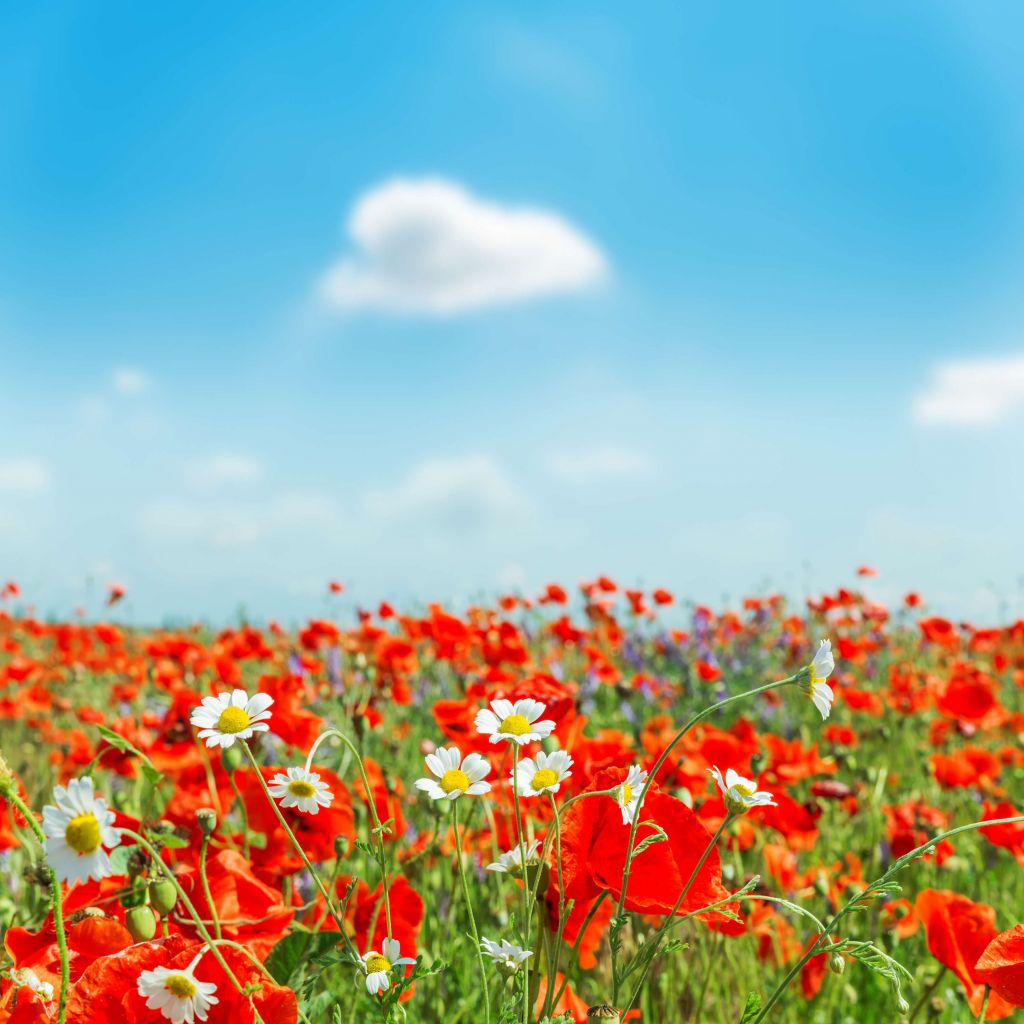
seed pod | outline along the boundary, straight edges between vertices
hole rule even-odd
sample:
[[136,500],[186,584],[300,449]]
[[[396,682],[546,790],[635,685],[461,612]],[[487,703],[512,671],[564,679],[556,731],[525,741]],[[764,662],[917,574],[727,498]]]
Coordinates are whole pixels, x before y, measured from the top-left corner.
[[152,909],[148,906],[141,906],[130,909],[126,915],[126,927],[135,942],[150,941],[156,935],[157,921]]
[[177,893],[172,882],[164,877],[149,884],[149,897],[151,906],[161,915],[166,915],[175,907],[177,900]]
[[587,1018],[588,1022],[613,1022],[613,1024],[618,1024],[621,1015],[619,1010],[607,1004],[599,1004],[589,1008],[587,1012]]

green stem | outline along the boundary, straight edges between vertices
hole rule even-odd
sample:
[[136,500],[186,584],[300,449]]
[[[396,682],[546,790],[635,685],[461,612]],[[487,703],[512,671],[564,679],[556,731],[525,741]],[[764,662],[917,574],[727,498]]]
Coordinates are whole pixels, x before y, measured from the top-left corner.
[[458,811],[458,799],[452,801],[453,828],[455,833],[456,857],[461,882],[468,915],[483,987],[485,1024],[490,1024],[490,1002],[487,981],[487,975],[469,887],[467,879],[463,857],[462,841],[459,830]]
[[213,899],[207,876],[206,865],[207,854],[209,843],[209,837],[204,833],[201,844],[198,868],[203,891],[209,907],[216,938],[220,940],[222,936],[221,926]]
[[[524,830],[520,812],[517,771],[519,760],[519,743],[513,740],[513,760],[512,785],[516,832],[520,855],[520,862],[523,874],[523,883],[521,940],[524,949],[529,947],[529,935],[531,912],[529,896],[529,887],[527,879]],[[523,1024],[529,1024],[530,1012],[529,959],[523,963]],[[535,890],[540,881],[535,882]]]
[[322,895],[331,914],[340,931],[345,935],[345,923],[338,913],[331,897],[300,843],[281,812],[269,789],[251,750],[245,740],[240,743],[248,758],[266,798],[281,825],[300,856]]
[[[605,899],[610,894],[604,889],[594,901],[586,915],[577,934],[571,953],[570,961],[578,960],[578,951],[585,933],[591,921]],[[568,983],[568,974],[566,973],[552,1001],[552,1006],[557,1004],[563,993]]]
[[986,984],[984,990],[983,998],[978,1018],[977,1024],[985,1024],[988,1004],[991,990],[990,986]]
[[[563,879],[560,825],[560,814],[555,802],[553,794],[549,792],[548,795],[553,813],[556,842],[556,859],[559,896],[559,910],[558,927],[554,945],[554,963],[550,967],[545,1000],[542,1014],[542,1018],[550,1013],[551,1001],[558,972],[565,918],[565,899]],[[534,899],[536,903],[536,888]]]
[[945,975],[948,968],[943,965],[927,988],[923,991],[920,997],[917,1001],[908,1019],[908,1024],[912,1024],[920,1012],[940,983]]
[[[51,902],[61,968],[61,987],[59,997],[57,1024],[64,1024],[70,984],[70,964],[65,925],[63,914],[62,884],[51,867],[47,864],[51,894]],[[40,845],[44,847],[44,858],[46,836],[42,827],[35,818],[34,814],[13,787],[4,794],[18,810],[29,824]]]

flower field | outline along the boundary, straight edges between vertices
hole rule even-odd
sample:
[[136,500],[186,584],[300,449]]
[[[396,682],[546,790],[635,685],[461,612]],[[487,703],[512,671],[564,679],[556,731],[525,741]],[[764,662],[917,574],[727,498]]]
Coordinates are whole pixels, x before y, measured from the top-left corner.
[[796,606],[773,594],[721,609],[683,603],[666,590],[632,591],[607,578],[470,608],[344,610],[334,584],[337,613],[299,627],[140,629],[107,622],[45,622],[25,616],[10,602],[0,621],[0,929],[0,1022],[34,1022],[393,1022],[519,1024],[547,1021],[818,1022],[1024,1020],[1024,840],[1024,621],[985,627],[941,619],[915,594],[887,609],[846,588]]

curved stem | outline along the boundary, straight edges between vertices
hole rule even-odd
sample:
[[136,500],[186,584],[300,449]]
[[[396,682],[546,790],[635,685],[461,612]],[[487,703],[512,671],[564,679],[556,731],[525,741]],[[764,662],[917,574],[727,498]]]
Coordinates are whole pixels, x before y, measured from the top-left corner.
[[452,801],[453,828],[455,834],[456,858],[473,939],[483,987],[485,1024],[490,1024],[490,1002],[487,981],[486,969],[474,912],[463,859],[463,852],[462,839],[459,832],[458,809],[458,799]]
[[940,983],[945,975],[948,969],[944,964],[936,974],[933,980],[923,992],[917,1001],[908,1019],[908,1024],[912,1024],[920,1012]]
[[[520,853],[520,862],[523,874],[523,890],[522,907],[523,921],[521,929],[523,948],[528,948],[529,944],[531,909],[526,871],[526,860],[524,831],[520,811],[517,771],[519,760],[519,743],[513,740],[513,766],[511,779],[517,840]],[[523,963],[523,1024],[529,1024],[530,1008],[529,959]]]
[[220,940],[222,936],[221,926],[210,888],[206,870],[206,862],[209,843],[209,836],[204,834],[202,838],[198,865],[198,869],[204,894],[208,904],[216,938]]
[[[59,997],[57,1024],[64,1024],[70,984],[70,964],[63,910],[62,883],[47,862],[51,895],[51,903],[61,968],[61,985]],[[44,847],[44,860],[46,835],[33,813],[17,792],[13,786],[5,795],[18,810],[29,824],[40,845]]]
[[307,868],[325,901],[330,912],[341,932],[345,935],[345,923],[336,910],[331,896],[308,857],[271,794],[253,754],[246,741],[241,741],[240,745],[246,753],[265,796],[276,816]]

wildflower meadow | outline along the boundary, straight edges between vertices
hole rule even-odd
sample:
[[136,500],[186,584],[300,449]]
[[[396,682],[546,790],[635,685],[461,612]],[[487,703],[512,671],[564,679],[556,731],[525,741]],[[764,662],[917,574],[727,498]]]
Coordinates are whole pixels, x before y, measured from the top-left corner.
[[335,583],[330,613],[295,630],[267,627],[144,629],[116,624],[116,592],[107,622],[43,622],[19,611],[17,586],[10,585],[0,627],[2,1020],[11,1024],[130,1022],[525,1024],[600,1021],[704,1022],[989,1021],[1013,1019],[1024,999],[1024,621],[983,627],[933,616],[916,593],[888,609],[847,588],[795,606],[779,596],[751,597],[731,609],[684,604],[666,590],[630,590],[603,576],[572,590],[551,584],[538,596],[507,595],[472,608],[352,609]]

